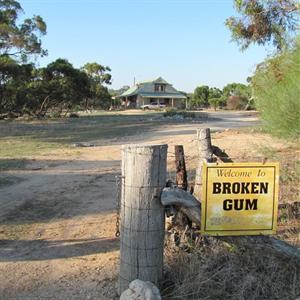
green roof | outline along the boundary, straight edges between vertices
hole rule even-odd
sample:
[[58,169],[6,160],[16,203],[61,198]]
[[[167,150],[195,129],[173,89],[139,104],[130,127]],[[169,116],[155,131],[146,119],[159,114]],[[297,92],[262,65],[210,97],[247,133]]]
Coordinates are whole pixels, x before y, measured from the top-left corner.
[[183,94],[179,93],[140,93],[141,96],[147,98],[175,98],[184,99],[187,97]]
[[137,85],[148,83],[152,83],[163,84],[170,84],[161,77],[156,78],[158,79],[154,79],[142,81],[137,83]]
[[153,81],[153,83],[162,84],[170,84],[166,81],[161,77],[157,78],[157,79]]
[[[129,89],[120,95],[116,96],[119,97],[129,97],[135,95],[140,95],[143,97],[151,98],[149,97],[158,98],[178,98],[185,99],[186,97],[185,95],[178,91],[170,84],[161,77],[158,77],[158,78],[154,80],[141,82],[134,86]],[[155,91],[155,84],[161,84],[165,85],[165,87],[164,91],[159,92]]]
[[130,88],[120,95],[117,97],[126,97],[136,94],[138,90],[138,88],[139,87],[135,86]]

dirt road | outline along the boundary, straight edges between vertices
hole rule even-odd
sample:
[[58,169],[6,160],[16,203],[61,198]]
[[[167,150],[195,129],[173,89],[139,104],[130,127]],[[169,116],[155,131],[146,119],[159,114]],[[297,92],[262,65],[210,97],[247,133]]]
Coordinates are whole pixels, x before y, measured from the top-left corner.
[[[196,144],[194,140],[195,129],[201,126],[209,127],[217,131],[256,124],[258,120],[252,114],[224,113],[212,113],[205,123],[182,122],[154,128],[146,133],[138,132],[130,137],[126,136],[117,139],[94,139],[93,142],[99,142],[102,146],[79,148],[72,151],[50,151],[45,155],[31,158],[24,169],[4,171],[1,175],[10,178],[10,184],[0,187],[0,299],[112,299],[116,297],[115,290],[119,252],[119,243],[115,235],[115,197],[116,191],[115,176],[120,173],[120,144],[139,142],[156,143],[168,143],[171,154],[174,144],[183,144],[188,157],[187,164],[191,180],[196,164]],[[261,159],[255,151],[259,142],[267,137],[234,131],[226,131],[214,134],[214,143],[227,150],[234,158],[240,159],[251,156]],[[169,176],[173,175],[173,158],[170,154],[168,166],[170,171]],[[275,146],[279,148],[284,146],[279,142]]]

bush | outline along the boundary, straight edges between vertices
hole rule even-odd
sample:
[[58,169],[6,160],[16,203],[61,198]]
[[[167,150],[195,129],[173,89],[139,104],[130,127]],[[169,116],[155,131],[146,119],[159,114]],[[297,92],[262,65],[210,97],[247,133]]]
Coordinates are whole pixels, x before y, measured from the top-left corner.
[[264,126],[272,134],[283,137],[295,137],[299,135],[300,129],[300,122],[299,120],[300,112],[300,39],[299,37],[296,44],[292,51],[281,54],[274,58],[268,60],[263,64],[259,66],[252,80],[256,105],[261,114]]
[[207,101],[209,101],[210,106],[214,108],[214,110],[218,109],[216,108],[219,107],[220,103],[220,98],[211,98]]
[[73,112],[69,114],[69,118],[79,118],[79,114],[77,113]]
[[175,109],[167,109],[166,112],[164,112],[163,116],[166,117],[173,117],[177,116],[183,118],[195,118],[196,116],[197,115],[193,112],[179,111]]
[[242,110],[246,109],[248,103],[248,99],[246,97],[242,96],[230,96],[227,101],[227,108],[231,110]]

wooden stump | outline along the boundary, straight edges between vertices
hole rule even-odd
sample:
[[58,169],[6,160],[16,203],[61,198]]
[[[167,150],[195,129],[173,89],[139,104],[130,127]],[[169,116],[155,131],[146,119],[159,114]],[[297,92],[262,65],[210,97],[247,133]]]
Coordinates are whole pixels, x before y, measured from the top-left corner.
[[120,267],[118,287],[119,295],[128,288],[130,282],[136,279],[140,279],[144,281],[149,281],[158,286],[163,276],[163,255],[164,241],[165,221],[164,208],[161,203],[160,198],[162,190],[166,183],[166,173],[167,145],[129,145],[122,147],[122,185],[121,208],[120,263]]
[[212,162],[213,150],[212,151],[211,139],[210,128],[202,128],[204,129],[199,129],[197,130],[198,150],[199,158],[198,165],[196,170],[196,174],[194,191],[194,195],[200,202],[202,190],[202,173],[203,161]]
[[188,187],[187,175],[185,161],[184,153],[184,149],[182,145],[175,145],[175,156],[176,176],[176,182],[177,187],[186,191]]

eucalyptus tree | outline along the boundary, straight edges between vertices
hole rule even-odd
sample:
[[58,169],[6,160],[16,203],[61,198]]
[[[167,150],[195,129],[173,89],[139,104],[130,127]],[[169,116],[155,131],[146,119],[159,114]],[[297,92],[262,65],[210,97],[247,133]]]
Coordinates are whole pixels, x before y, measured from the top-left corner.
[[225,23],[232,33],[232,39],[239,44],[242,50],[247,49],[252,44],[264,45],[267,44],[272,43],[279,52],[287,48],[291,44],[291,40],[298,26],[300,5],[298,0],[234,0],[234,5],[237,12],[240,16],[236,17],[232,16],[227,19]]
[[95,62],[91,63],[87,63],[83,66],[82,70],[86,73],[89,79],[90,85],[90,91],[89,96],[85,98],[84,105],[86,110],[92,107],[95,108],[102,108],[106,109],[110,107],[111,103],[111,96],[106,86],[104,85],[110,85],[112,77],[110,73],[111,69],[107,66],[104,66]]
[[27,61],[29,56],[34,54],[43,56],[47,54],[47,51],[42,48],[41,37],[46,34],[47,28],[46,24],[42,18],[38,15],[31,18],[27,18],[20,22],[20,16],[23,11],[22,7],[18,1],[12,0],[0,0],[0,56],[10,56],[17,60],[23,61]]

